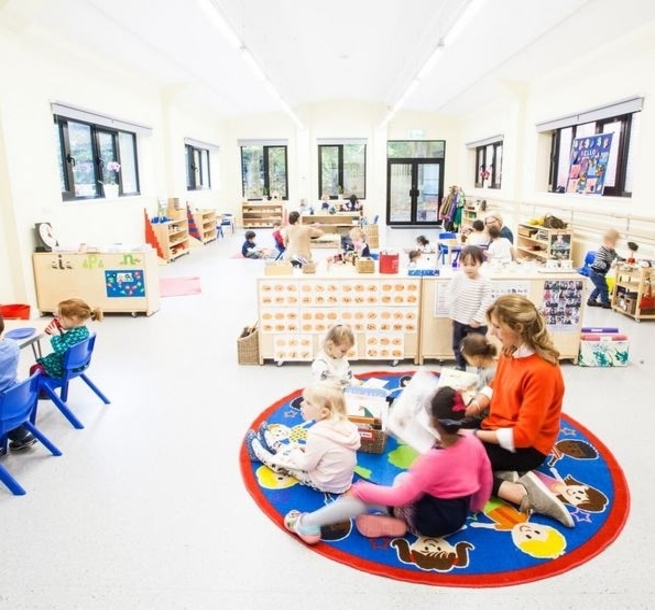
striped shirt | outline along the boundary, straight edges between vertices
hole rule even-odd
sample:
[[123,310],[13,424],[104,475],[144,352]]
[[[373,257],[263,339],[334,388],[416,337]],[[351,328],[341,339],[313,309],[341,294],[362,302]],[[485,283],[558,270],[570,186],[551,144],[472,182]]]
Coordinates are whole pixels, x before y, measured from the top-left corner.
[[470,279],[463,271],[456,273],[449,285],[447,299],[451,319],[463,324],[470,324],[473,320],[481,325],[486,325],[486,311],[493,301],[491,280],[480,274],[474,279]]
[[594,260],[590,267],[592,269],[597,273],[606,274],[609,270],[613,261],[620,258],[614,249],[608,248],[602,244],[596,253]]

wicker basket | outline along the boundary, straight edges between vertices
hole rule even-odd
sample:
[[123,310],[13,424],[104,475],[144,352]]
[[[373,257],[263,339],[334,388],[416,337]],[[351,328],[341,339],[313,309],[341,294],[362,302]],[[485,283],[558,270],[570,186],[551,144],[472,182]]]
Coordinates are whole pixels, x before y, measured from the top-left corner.
[[358,425],[358,431],[360,436],[361,444],[359,451],[366,453],[382,454],[385,449],[387,436],[382,429],[371,428],[370,426],[363,424],[365,425]]
[[243,365],[260,365],[259,336],[259,331],[255,325],[250,327],[245,327],[237,341],[238,360],[238,364]]
[[356,259],[356,269],[358,273],[375,273],[375,263],[373,259],[369,257],[364,257]]

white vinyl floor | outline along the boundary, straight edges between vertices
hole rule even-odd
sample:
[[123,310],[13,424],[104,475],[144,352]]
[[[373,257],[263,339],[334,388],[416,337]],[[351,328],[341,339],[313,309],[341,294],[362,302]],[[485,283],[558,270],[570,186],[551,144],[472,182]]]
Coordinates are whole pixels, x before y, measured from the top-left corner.
[[[309,383],[309,365],[238,366],[235,341],[243,326],[256,320],[255,278],[262,273],[263,262],[231,258],[239,250],[243,231],[237,231],[160,269],[162,276],[201,276],[202,295],[162,299],[162,309],[151,317],[108,314],[103,323],[94,325],[99,335],[90,376],[113,402],[105,407],[79,379],[72,388],[69,402],[86,427],[75,431],[50,403],[41,402],[37,425],[63,450],[63,457],[52,457],[39,445],[28,454],[7,456],[2,462],[29,492],[23,497],[14,497],[0,484],[0,610],[69,610],[268,609],[352,610],[421,609],[655,609],[655,520],[649,511],[655,506],[653,468],[655,372],[655,322],[639,322],[599,307],[585,312],[584,325],[619,326],[631,339],[631,362],[625,369],[580,368],[566,361],[562,366],[567,385],[564,411],[585,425],[612,450],[628,477],[632,504],[629,520],[617,540],[599,556],[561,576],[524,585],[502,588],[464,589],[423,586],[373,576],[323,558],[271,523],[243,488],[237,458],[243,437],[252,419],[276,399]],[[416,230],[386,230],[381,237],[386,246],[412,247]],[[354,365],[355,372],[383,368],[376,363]],[[259,230],[259,244],[273,243],[269,231]],[[21,370],[26,373],[32,353],[24,349]],[[396,368],[414,368],[409,360]]]

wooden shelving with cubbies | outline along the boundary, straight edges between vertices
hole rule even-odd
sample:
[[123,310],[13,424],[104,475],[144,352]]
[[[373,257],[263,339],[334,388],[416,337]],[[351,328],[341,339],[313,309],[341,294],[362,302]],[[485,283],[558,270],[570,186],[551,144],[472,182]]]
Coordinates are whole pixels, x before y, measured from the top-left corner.
[[650,267],[643,268],[628,265],[624,265],[617,269],[611,300],[612,308],[616,311],[631,317],[638,322],[642,320],[655,320],[655,304],[653,300],[653,292],[652,283],[655,279],[655,271]]
[[545,262],[552,259],[559,260],[570,260],[573,232],[567,229],[551,229],[538,225],[519,223],[515,247],[517,259],[532,260],[539,262]]
[[189,252],[189,242],[188,221],[184,216],[180,218],[163,222],[153,223],[152,227],[156,237],[161,247],[164,260],[170,262]]
[[252,228],[269,228],[278,222],[283,225],[284,219],[284,207],[281,201],[272,200],[270,201],[254,201],[242,202],[241,213],[242,211],[242,225],[245,229]]
[[206,244],[217,239],[218,234],[217,225],[217,214],[215,210],[208,209],[191,211],[188,207],[189,234],[202,243]]

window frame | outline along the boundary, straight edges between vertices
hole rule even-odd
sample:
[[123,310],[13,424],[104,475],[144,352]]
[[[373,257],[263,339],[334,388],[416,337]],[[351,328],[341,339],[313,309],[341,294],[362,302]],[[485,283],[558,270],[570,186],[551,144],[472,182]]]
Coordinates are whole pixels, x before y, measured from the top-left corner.
[[[255,200],[267,200],[272,196],[271,185],[276,182],[271,172],[271,156],[273,149],[282,149],[283,153],[284,173],[284,192],[280,194],[277,188],[273,188],[273,192],[277,191],[280,200],[289,200],[289,175],[288,152],[288,144],[279,142],[271,143],[252,142],[244,141],[240,143],[240,147],[242,197],[246,200],[250,201]],[[261,167],[259,179],[261,191],[262,192],[253,192],[253,187],[257,191],[260,189],[252,186],[253,181],[248,189],[246,178],[246,166],[244,160],[244,148],[261,148]]]
[[[324,195],[328,195],[330,200],[334,200],[340,197],[348,197],[353,194],[357,195],[358,200],[366,200],[366,189],[367,143],[363,141],[353,142],[319,142],[317,151],[318,165],[318,188],[317,199],[321,199]],[[363,160],[361,163],[362,187],[359,189],[353,189],[351,185],[344,184],[344,177],[347,173],[345,167],[345,147],[354,146],[363,147]],[[324,186],[323,173],[323,155],[324,149],[337,148],[337,192],[334,192],[334,188]]]
[[550,139],[548,161],[547,180],[544,186],[547,192],[557,194],[566,193],[570,168],[571,148],[564,152],[563,147],[568,141],[573,142],[576,138],[599,135],[605,133],[604,129],[608,124],[619,123],[619,130],[613,130],[612,147],[610,151],[610,163],[614,168],[615,173],[605,177],[605,186],[601,196],[610,197],[632,197],[632,183],[641,122],[641,112],[643,108],[644,97],[635,96],[612,102],[608,104],[537,123],[536,128],[541,137]]
[[[474,184],[476,188],[500,189],[502,185],[502,160],[503,140],[502,139],[475,146],[475,173]],[[491,163],[488,163],[487,155],[489,146],[492,148]],[[490,166],[491,170],[486,178],[483,173]],[[485,184],[488,179],[489,183]]]
[[[62,171],[60,175],[63,181],[61,193],[63,201],[79,201],[106,198],[103,191],[103,186],[106,177],[104,171],[103,148],[100,143],[100,137],[105,136],[111,137],[111,160],[118,162],[121,166],[121,170],[116,177],[119,189],[118,196],[135,195],[140,195],[138,164],[137,133],[126,129],[116,129],[81,119],[54,113],[53,119],[57,132],[58,162]],[[76,160],[71,153],[70,130],[70,123],[86,126],[89,130],[90,136],[90,150],[93,161],[94,192],[89,195],[75,195],[76,186],[74,169]],[[129,173],[133,174],[136,190],[128,192],[124,191],[124,181],[121,176],[121,172],[129,170],[124,165],[128,157],[134,159],[134,164]],[[120,134],[128,136],[132,147],[131,155],[125,154],[121,159],[121,147],[125,145],[121,141]]]
[[[211,162],[210,149],[188,143],[185,144],[186,162],[186,174],[187,190],[196,190],[211,189]],[[207,182],[205,185],[205,177]]]

